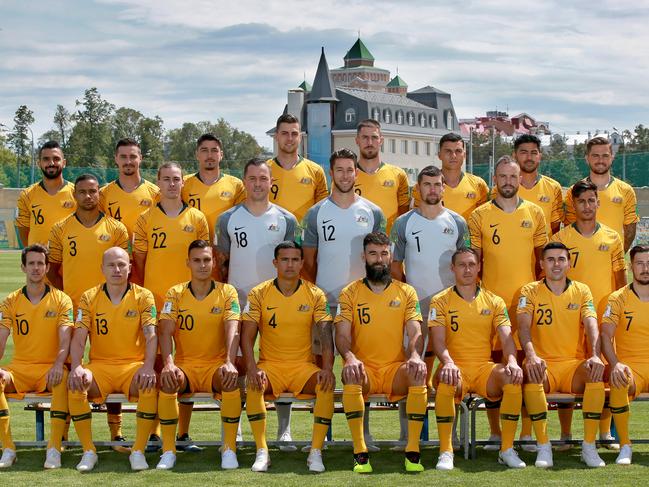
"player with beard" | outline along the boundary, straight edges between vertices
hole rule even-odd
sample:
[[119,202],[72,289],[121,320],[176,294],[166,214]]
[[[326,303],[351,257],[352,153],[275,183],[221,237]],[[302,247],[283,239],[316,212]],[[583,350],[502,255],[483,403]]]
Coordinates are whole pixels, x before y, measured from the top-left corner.
[[[412,286],[392,279],[390,275],[391,254],[389,237],[381,232],[373,232],[365,236],[363,242],[363,258],[366,268],[366,277],[353,282],[344,288],[340,296],[335,323],[336,327],[335,344],[344,361],[342,373],[343,386],[343,405],[353,440],[354,462],[353,471],[359,473],[371,473],[372,469],[363,433],[363,418],[365,411],[363,397],[369,394],[388,394],[388,401],[397,401],[407,395],[408,431],[408,443],[405,450],[405,469],[409,472],[422,472],[423,467],[420,461],[419,439],[427,407],[426,366],[419,353],[423,346],[423,338],[421,332],[421,315],[416,291]],[[404,334],[409,338],[407,350],[402,346]]]
[[[606,138],[598,136],[589,140],[586,145],[586,160],[590,169],[590,173],[587,179],[597,185],[600,204],[598,212],[598,221],[615,230],[623,240],[625,254],[631,246],[636,234],[636,226],[639,219],[636,206],[636,196],[632,187],[625,182],[612,176],[611,171],[613,160],[612,146]],[[565,223],[570,224],[576,220],[574,205],[570,190],[567,191],[565,202]]]
[[43,176],[42,180],[21,191],[17,204],[18,213],[15,221],[23,247],[36,243],[47,244],[52,226],[74,212],[76,204],[73,194],[74,190],[74,185],[63,178],[63,169],[67,166],[62,149],[57,141],[47,141],[39,150],[38,164]]
[[610,407],[620,439],[621,448],[615,463],[622,465],[631,464],[632,453],[629,435],[629,396],[634,398],[643,392],[649,392],[649,361],[647,353],[647,343],[649,343],[649,246],[637,245],[630,250],[631,266],[634,282],[611,294],[601,322],[602,350],[609,363]]
[[404,170],[398,167],[381,161],[380,151],[384,140],[381,130],[380,123],[372,119],[368,119],[358,123],[355,141],[358,146],[360,155],[358,162],[359,172],[354,187],[355,192],[377,205],[382,209],[387,221],[386,229],[389,235],[392,225],[397,217],[408,211],[410,202],[408,178]]

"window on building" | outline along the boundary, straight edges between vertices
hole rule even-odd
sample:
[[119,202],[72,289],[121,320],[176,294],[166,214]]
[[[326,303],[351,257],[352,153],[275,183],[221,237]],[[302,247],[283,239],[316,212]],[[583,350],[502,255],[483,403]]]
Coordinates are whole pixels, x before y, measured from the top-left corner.
[[380,121],[380,110],[377,108],[373,108],[372,111],[372,119],[377,120],[375,121]]
[[407,121],[408,125],[413,126],[415,125],[415,116],[413,112],[408,112],[407,115]]
[[433,114],[433,115],[430,116],[430,124],[431,128],[437,128],[438,124],[437,123],[437,116]]
[[445,115],[445,124],[447,129],[452,130],[453,128],[453,115],[451,111],[452,110],[447,110]]
[[425,145],[425,150],[426,156],[430,156],[431,154],[431,146],[430,142],[426,142]]
[[402,125],[404,122],[404,116],[403,111],[399,110],[396,113],[396,123],[400,125]]
[[392,114],[390,110],[388,109],[384,109],[383,112],[383,121],[386,123],[392,123]]
[[389,148],[391,153],[394,154],[396,153],[396,140],[394,139],[389,139]]
[[419,115],[419,124],[421,128],[426,127],[426,117],[423,113]]
[[403,140],[402,142],[401,140],[401,152],[404,154],[408,154],[408,142],[407,140]]
[[351,108],[350,108],[345,111],[345,122],[349,122],[348,123],[357,121],[356,120],[356,116],[355,109]]
[[419,155],[419,146],[418,141],[412,141],[412,154],[415,155]]

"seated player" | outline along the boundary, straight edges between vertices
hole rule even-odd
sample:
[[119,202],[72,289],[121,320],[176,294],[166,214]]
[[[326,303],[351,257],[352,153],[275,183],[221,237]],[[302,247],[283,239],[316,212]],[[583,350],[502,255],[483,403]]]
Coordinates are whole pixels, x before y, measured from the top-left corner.
[[[448,288],[432,297],[429,308],[428,325],[430,329],[429,339],[440,364],[435,374],[437,424],[440,441],[440,454],[436,469],[441,470],[453,470],[452,428],[455,414],[455,399],[460,400],[470,391],[492,401],[502,399],[500,410],[502,441],[498,462],[513,468],[522,468],[526,466],[512,447],[521,410],[523,373],[516,360],[516,348],[511,332],[511,327],[504,299],[478,286],[480,267],[478,255],[474,249],[462,248],[453,254],[450,268],[455,277],[456,285]],[[491,359],[491,345],[497,333],[502,344],[506,365],[494,363]]]
[[11,362],[0,370],[0,439],[3,449],[0,468],[8,468],[16,462],[16,451],[11,435],[9,409],[5,394],[43,393],[47,391],[52,393],[50,414],[51,430],[44,467],[48,469],[61,468],[61,444],[68,412],[66,380],[68,372],[64,365],[68,355],[73,323],[72,301],[66,294],[46,284],[46,275],[49,265],[47,248],[39,244],[34,244],[21,251],[21,269],[26,275],[26,285],[10,294],[0,304],[0,358],[5,353],[8,336],[13,333],[14,354]]
[[633,276],[632,283],[612,293],[609,298],[602,320],[602,349],[610,367],[609,377],[610,389],[609,404],[620,440],[621,449],[615,463],[622,465],[631,465],[632,452],[629,434],[629,396],[634,398],[642,392],[649,392],[649,356],[647,352],[649,341],[649,246],[634,246],[630,251],[631,265]]
[[[419,440],[427,407],[426,366],[421,357],[423,346],[423,338],[421,334],[421,316],[417,294],[413,287],[391,278],[390,269],[392,258],[389,238],[383,232],[372,232],[365,236],[363,242],[363,258],[366,270],[366,277],[352,282],[342,290],[335,320],[336,330],[335,339],[337,348],[344,362],[342,373],[343,386],[343,405],[353,439],[354,459],[353,471],[359,473],[371,473],[372,469],[363,433],[364,397],[370,394],[387,394],[390,401],[397,401],[407,395],[406,410],[408,421],[408,441],[405,451],[405,471],[416,472],[424,471],[420,461]],[[408,338],[408,349],[404,352],[403,343],[404,332]]]
[[[291,241],[285,241],[275,246],[273,263],[277,272],[277,277],[262,283],[251,290],[242,317],[242,329],[241,348],[247,372],[247,412],[257,449],[256,458],[251,471],[260,472],[266,471],[271,464],[266,443],[266,413],[264,394],[276,399],[281,393],[290,392],[298,398],[316,395],[311,449],[306,464],[311,472],[325,471],[321,452],[334,410],[333,393],[335,378],[333,372],[333,343],[331,329],[331,317],[324,292],[314,285],[299,278],[304,263],[301,245]],[[315,325],[319,332],[322,349],[322,369],[313,363],[312,347],[312,330]],[[260,335],[260,348],[259,363],[255,362],[253,349],[258,330]]]
[[[541,265],[546,277],[526,285],[522,288],[518,304],[519,338],[526,357],[524,364],[525,383],[524,388],[524,400],[534,427],[538,450],[535,465],[540,468],[553,467],[552,450],[547,433],[547,407],[546,394],[555,392],[583,394],[584,439],[582,443],[581,459],[588,467],[601,467],[605,465],[597,453],[595,440],[605,399],[603,379],[604,366],[599,356],[599,330],[591,293],[587,286],[577,281],[571,281],[566,277],[570,264],[569,250],[563,243],[551,242],[545,246],[542,252]],[[589,348],[585,349],[584,334]]]
[[[221,467],[225,469],[236,469],[238,465],[236,454],[236,437],[241,411],[241,397],[237,382],[238,373],[234,364],[239,342],[238,332],[240,311],[237,293],[233,286],[213,281],[211,277],[214,265],[211,244],[205,240],[195,240],[189,245],[187,263],[191,273],[191,280],[174,286],[168,291],[159,321],[159,338],[163,367],[160,377],[161,389],[159,396],[158,409],[162,433],[163,453],[157,469],[171,469],[175,464],[175,438],[179,412],[177,398],[178,394],[202,392],[216,393],[221,400],[221,416],[224,432]],[[172,353],[175,345],[175,357]]]
[[[89,398],[94,402],[103,403],[107,395],[113,393],[123,393],[132,401],[137,399],[136,426],[136,438],[129,458],[132,470],[143,470],[149,468],[143,452],[156,415],[157,403],[156,375],[154,371],[154,362],[157,348],[156,327],[156,310],[153,294],[148,290],[127,281],[131,267],[127,252],[121,248],[113,247],[104,252],[101,265],[105,282],[84,292],[81,298],[70,350],[71,370],[68,380],[70,413],[84,453],[76,469],[82,473],[93,469],[98,460],[92,437]],[[86,341],[90,338],[89,361],[84,368],[82,362]]]

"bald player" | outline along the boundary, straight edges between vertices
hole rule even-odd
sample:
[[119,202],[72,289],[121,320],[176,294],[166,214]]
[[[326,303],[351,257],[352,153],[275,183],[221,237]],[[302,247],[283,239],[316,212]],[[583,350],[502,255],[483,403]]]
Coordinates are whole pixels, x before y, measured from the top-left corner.
[[[113,247],[104,252],[101,265],[105,281],[83,293],[79,307],[70,351],[71,359],[71,370],[68,380],[70,413],[84,453],[76,469],[82,473],[94,469],[98,459],[92,439],[91,414],[88,398],[101,404],[110,393],[123,393],[132,401],[137,400],[136,425],[136,437],[129,459],[132,471],[143,470],[149,468],[143,452],[157,411],[156,374],[153,367],[157,348],[156,325],[157,312],[153,295],[150,291],[128,281],[130,262],[128,254],[124,249]],[[86,343],[90,338],[89,361],[84,367],[82,363]]]

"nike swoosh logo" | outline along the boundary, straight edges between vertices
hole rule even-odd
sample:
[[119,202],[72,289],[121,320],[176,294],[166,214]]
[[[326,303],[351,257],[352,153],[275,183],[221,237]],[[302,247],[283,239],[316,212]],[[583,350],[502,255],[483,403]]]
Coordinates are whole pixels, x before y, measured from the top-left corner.
[[241,230],[241,229],[245,228],[245,226],[237,227],[235,226],[234,230],[237,231]]
[[493,228],[499,225],[500,224],[490,224],[489,227],[492,228]]
[[68,236],[68,238],[67,236],[68,240],[70,240],[78,237],[76,236]]
[[539,305],[537,306],[542,307],[546,306],[550,303],[539,303]]
[[159,226],[161,227],[153,227],[153,231],[156,232],[154,231],[158,231],[164,227]]
[[110,206],[118,203],[118,201],[112,201],[114,202],[109,202],[108,205]]
[[458,313],[458,310],[449,310],[448,313],[451,314]]
[[330,220],[323,220],[323,224],[326,224],[332,221],[332,219],[328,219]]
[[277,307],[268,307],[267,305],[266,309],[269,310],[273,310],[279,308]]
[[17,318],[22,316],[26,314],[25,313],[22,313],[14,315],[17,317],[15,318]]
[[190,198],[193,197],[200,195],[197,193],[190,193],[189,196]]
[[635,312],[630,311],[632,312],[625,311],[624,314],[627,315],[631,315]]
[[358,302],[357,307],[361,307],[366,305],[368,303],[359,303]]
[[31,205],[31,207],[32,209],[37,208],[41,206],[40,204],[36,205]]
[[106,314],[107,313],[96,313],[96,316],[102,316]]
[[178,312],[181,313],[188,311],[188,308],[184,309],[179,309]]
[[421,233],[422,230],[420,230],[416,232],[412,232],[412,234],[413,236],[418,234]]

